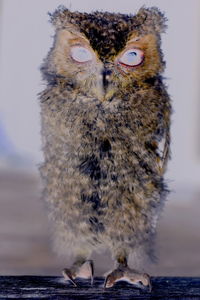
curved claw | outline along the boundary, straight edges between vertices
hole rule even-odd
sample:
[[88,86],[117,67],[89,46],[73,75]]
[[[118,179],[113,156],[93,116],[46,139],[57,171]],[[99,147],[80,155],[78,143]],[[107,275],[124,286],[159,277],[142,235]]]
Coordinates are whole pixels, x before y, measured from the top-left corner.
[[[143,282],[141,279],[142,284],[147,287],[149,287],[149,292],[153,291],[152,290],[151,278],[150,277],[147,273],[144,273],[143,276],[144,280],[143,278]],[[145,278],[145,283],[144,281]]]
[[114,281],[110,280],[109,276],[110,278],[110,275],[108,275],[105,279],[103,288],[105,289],[113,286],[114,285]]
[[92,260],[88,260],[89,264],[90,264],[91,272],[91,287],[93,285],[94,277],[94,264]]
[[65,279],[70,281],[76,288],[77,286],[77,285],[74,280],[73,277],[72,273],[71,273],[70,269],[64,269],[62,272],[63,275]]

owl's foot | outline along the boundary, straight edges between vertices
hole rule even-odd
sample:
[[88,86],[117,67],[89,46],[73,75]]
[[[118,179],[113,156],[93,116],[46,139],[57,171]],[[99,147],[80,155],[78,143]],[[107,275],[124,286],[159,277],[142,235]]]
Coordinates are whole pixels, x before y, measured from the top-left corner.
[[91,278],[91,285],[93,285],[94,269],[93,261],[91,260],[90,260],[83,261],[76,261],[69,270],[68,268],[67,268],[62,271],[62,273],[65,279],[70,281],[73,285],[77,287],[77,285],[74,279],[78,278],[76,277],[87,279]]
[[125,281],[129,282],[129,283],[141,288],[145,288],[148,287],[150,292],[151,290],[151,284],[150,277],[149,275],[145,273],[141,273],[136,270],[132,269],[131,269],[126,265],[127,266],[121,265],[119,265],[116,269],[107,275],[104,284],[104,288],[109,288],[113,286],[116,282],[121,281]]

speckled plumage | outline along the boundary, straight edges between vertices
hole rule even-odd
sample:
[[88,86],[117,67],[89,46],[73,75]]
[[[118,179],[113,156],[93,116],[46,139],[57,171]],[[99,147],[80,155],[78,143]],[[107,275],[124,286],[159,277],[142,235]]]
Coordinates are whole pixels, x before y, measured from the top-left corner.
[[[163,178],[164,173],[169,154],[170,137],[169,133],[171,106],[161,75],[164,67],[163,55],[160,49],[160,33],[165,30],[165,16],[156,8],[142,8],[135,16],[102,12],[86,13],[72,12],[62,7],[51,14],[51,20],[56,29],[54,44],[43,64],[41,69],[47,84],[45,91],[41,93],[41,113],[44,162],[40,168],[45,187],[45,198],[49,204],[51,217],[55,226],[55,240],[59,251],[78,255],[82,253],[88,255],[93,251],[107,246],[115,258],[124,253],[128,255],[142,247],[149,253],[159,214],[164,202],[167,190]],[[124,49],[133,44],[145,51],[145,60],[141,65],[133,69],[119,66],[116,59]],[[69,54],[70,43],[84,43],[94,51],[94,61],[86,65],[74,63]],[[111,74],[107,86],[103,86],[101,75],[104,68],[109,69]],[[159,152],[159,143],[164,140],[163,153]]]

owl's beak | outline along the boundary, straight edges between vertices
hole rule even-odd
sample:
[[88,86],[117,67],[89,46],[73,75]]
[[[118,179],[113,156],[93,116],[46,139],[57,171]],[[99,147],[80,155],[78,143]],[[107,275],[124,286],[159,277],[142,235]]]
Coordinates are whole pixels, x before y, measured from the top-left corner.
[[110,100],[113,96],[115,92],[111,83],[112,79],[111,77],[112,73],[112,70],[108,69],[109,68],[104,68],[101,73],[101,82],[103,97],[102,96],[102,101]]
[[114,95],[116,91],[112,83],[112,70],[109,68],[104,66],[104,68],[101,68],[97,79],[96,81],[94,76],[94,81],[95,84],[93,89],[90,91],[93,92],[100,101],[107,101],[113,98]]
[[103,69],[102,74],[103,87],[105,91],[106,91],[110,82],[110,77],[112,73],[112,71],[108,69],[104,68],[106,69]]

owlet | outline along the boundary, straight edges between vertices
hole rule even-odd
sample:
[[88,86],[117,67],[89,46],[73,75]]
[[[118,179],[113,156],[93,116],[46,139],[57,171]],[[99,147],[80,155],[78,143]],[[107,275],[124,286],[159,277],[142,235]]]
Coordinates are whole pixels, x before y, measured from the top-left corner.
[[44,185],[44,193],[49,209],[55,233],[55,242],[57,249],[76,257],[72,266],[63,270],[64,277],[76,286],[76,277],[93,278],[93,262],[90,257],[93,250],[108,248],[116,262],[115,269],[108,274],[104,284],[106,288],[114,285],[116,281],[123,280],[144,286],[150,286],[150,279],[149,275],[130,268],[128,264],[128,257],[134,253],[145,253],[150,256],[157,220],[168,192],[163,177],[169,156],[171,105],[162,76],[165,65],[161,48],[160,34],[165,31],[165,16],[156,8],[141,8],[136,15],[119,14],[104,12],[83,13],[70,11],[64,7],[59,7],[51,16],[51,21],[55,28],[54,43],[42,65],[41,70],[47,87],[41,94],[41,106],[42,138],[44,161],[40,169]]

